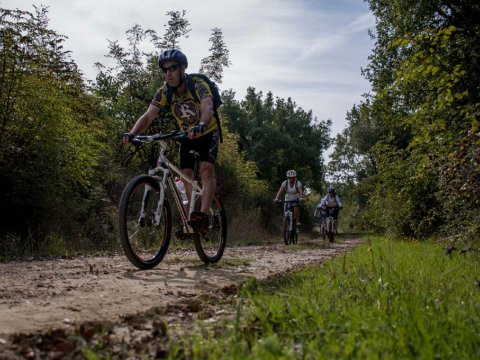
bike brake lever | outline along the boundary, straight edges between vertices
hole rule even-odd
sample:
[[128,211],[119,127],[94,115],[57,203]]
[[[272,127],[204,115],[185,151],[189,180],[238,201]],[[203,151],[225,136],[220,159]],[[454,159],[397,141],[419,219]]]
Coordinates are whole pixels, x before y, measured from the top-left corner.
[[174,139],[178,141],[181,141],[187,138],[188,137],[186,132],[180,132],[174,136]]
[[134,138],[129,142],[136,147],[140,146],[143,142],[144,141]]

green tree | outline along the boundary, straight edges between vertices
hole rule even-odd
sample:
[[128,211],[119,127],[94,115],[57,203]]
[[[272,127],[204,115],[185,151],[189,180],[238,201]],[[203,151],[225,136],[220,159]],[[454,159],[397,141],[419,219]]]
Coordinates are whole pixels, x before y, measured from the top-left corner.
[[285,174],[288,169],[295,168],[304,182],[316,189],[320,189],[324,173],[322,152],[329,146],[330,142],[329,134],[331,121],[319,121],[313,117],[311,110],[307,112],[297,106],[295,102],[290,98],[286,100],[279,98],[274,99],[272,93],[268,92],[264,100],[262,92],[256,92],[254,88],[248,88],[245,99],[241,102],[234,101],[234,93],[230,92],[225,100],[223,110],[229,117],[231,130],[239,135],[239,147],[244,152],[247,159],[255,162],[259,170],[258,178],[266,180],[270,183],[272,189],[278,188],[280,183],[285,178]]
[[141,50],[146,40],[152,40],[156,38],[155,32],[149,29],[145,30],[138,24],[126,31],[128,43],[127,49],[120,46],[118,41],[109,41],[108,52],[107,56],[115,61],[115,66],[107,68],[101,63],[96,64],[99,71],[93,88],[97,96],[99,96],[105,106],[106,115],[112,118],[116,127],[115,131],[118,138],[112,146],[121,146],[118,140],[121,133],[128,132],[140,114],[144,112],[156,91],[162,85],[163,77],[158,67],[158,53],[146,53]]
[[212,44],[210,48],[210,55],[206,57],[201,60],[200,72],[205,74],[212,79],[218,83],[222,83],[223,73],[224,67],[228,67],[232,64],[229,60],[229,51],[223,39],[223,35],[221,29],[215,27],[212,31],[212,35],[209,40]]
[[169,21],[164,25],[165,29],[166,27],[164,36],[161,39],[155,36],[153,37],[154,43],[159,50],[172,49],[180,49],[180,39],[183,37],[187,38],[190,36],[188,34],[191,30],[189,21],[186,18],[186,10],[181,11],[167,11],[166,15],[170,17]]
[[[165,13],[170,17],[164,35],[161,39],[153,29],[143,29],[139,24],[135,25],[126,32],[128,43],[127,49],[120,46],[118,40],[109,42],[107,57],[111,58],[116,62],[113,67],[106,67],[100,63],[96,64],[99,71],[93,89],[105,106],[105,113],[111,120],[112,130],[116,136],[112,136],[111,146],[116,149],[116,153],[123,157],[122,147],[118,139],[120,135],[130,130],[132,125],[148,106],[155,93],[165,80],[158,66],[158,54],[162,49],[173,48],[180,48],[179,41],[182,36],[188,37],[190,31],[189,22],[185,17],[186,11],[169,11]],[[158,130],[158,126],[165,127],[168,123],[173,124],[173,120],[168,112],[162,111],[157,119],[162,120],[150,131]],[[142,51],[148,41],[156,47],[156,51],[148,52]]]
[[[446,231],[455,224],[455,232],[470,238],[479,238],[478,216],[480,200],[477,185],[480,181],[479,169],[472,164],[478,163],[479,101],[478,77],[479,68],[479,23],[480,5],[475,1],[385,1],[369,0],[370,7],[377,19],[375,36],[376,44],[364,74],[370,81],[374,92],[352,117],[344,137],[340,139],[340,150],[357,156],[374,166],[353,170],[359,173],[370,168],[364,181],[375,195],[368,204],[380,220],[379,225],[392,233],[427,236],[442,228]],[[408,204],[415,198],[415,207]]]
[[[85,209],[83,199],[89,196],[101,154],[106,150],[103,144],[104,128],[96,117],[97,103],[88,93],[87,88],[76,65],[63,48],[64,38],[48,28],[47,8],[35,8],[35,12],[0,9],[0,97],[0,115],[2,119],[0,138],[0,180],[5,190],[0,193],[0,232],[3,240],[20,238],[21,250],[31,251],[44,244],[46,239],[53,234],[63,235]],[[19,246],[19,244],[8,241],[11,246]]]

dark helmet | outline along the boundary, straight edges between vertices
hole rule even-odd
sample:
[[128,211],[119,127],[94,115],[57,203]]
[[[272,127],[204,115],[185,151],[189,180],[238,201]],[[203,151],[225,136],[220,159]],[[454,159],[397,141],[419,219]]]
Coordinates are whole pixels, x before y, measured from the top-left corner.
[[166,62],[171,61],[175,61],[182,65],[184,65],[188,68],[188,62],[187,58],[183,52],[179,50],[175,49],[169,49],[171,50],[166,50],[162,52],[159,58],[158,63],[159,67],[162,68],[163,64]]
[[335,189],[333,187],[329,187],[327,191],[329,193],[335,193]]

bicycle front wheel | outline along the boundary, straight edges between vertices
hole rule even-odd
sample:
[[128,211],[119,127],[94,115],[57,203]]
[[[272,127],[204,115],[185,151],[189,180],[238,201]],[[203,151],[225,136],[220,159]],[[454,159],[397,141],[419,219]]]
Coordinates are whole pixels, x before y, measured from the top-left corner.
[[320,230],[323,241],[324,240],[326,239],[326,228],[325,221],[322,221]]
[[[218,262],[222,257],[225,249],[227,237],[227,230],[226,213],[222,203],[217,196],[215,196],[210,207],[209,220],[209,227],[207,232],[203,234],[195,233],[193,236],[193,241],[195,249],[200,259],[206,264]],[[201,199],[197,200],[200,204]]]
[[292,227],[291,239],[293,244],[297,244],[298,240],[298,234],[296,222],[295,218],[291,221],[293,222]]
[[328,236],[329,242],[334,242],[334,227],[333,220],[331,219],[329,219],[328,226]]
[[284,219],[284,241],[286,245],[289,245],[291,243],[292,239],[291,240],[292,234],[292,233],[290,229],[291,218],[289,216],[285,216]]
[[169,203],[165,196],[162,206],[159,202],[160,196],[164,191],[162,185],[152,177],[147,175],[138,175],[128,183],[121,197],[119,208],[119,222],[120,240],[124,253],[133,265],[140,269],[151,269],[160,263],[167,251],[170,242],[172,221]]

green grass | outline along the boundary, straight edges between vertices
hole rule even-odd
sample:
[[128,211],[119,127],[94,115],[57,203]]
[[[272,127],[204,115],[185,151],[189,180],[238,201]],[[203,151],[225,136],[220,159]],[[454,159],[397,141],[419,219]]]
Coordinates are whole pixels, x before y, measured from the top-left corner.
[[375,238],[358,247],[353,251],[323,264],[283,277],[261,282],[253,281],[245,285],[237,304],[237,313],[233,320],[214,325],[203,324],[196,333],[190,334],[171,348],[170,355],[174,359],[180,357],[206,359],[303,359],[359,358],[374,359],[465,359],[480,358],[480,343],[478,335],[480,330],[480,254],[471,252],[463,254],[455,252],[450,256],[444,254],[442,245],[426,242],[387,241],[381,238]]

